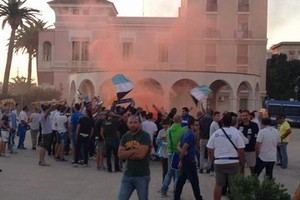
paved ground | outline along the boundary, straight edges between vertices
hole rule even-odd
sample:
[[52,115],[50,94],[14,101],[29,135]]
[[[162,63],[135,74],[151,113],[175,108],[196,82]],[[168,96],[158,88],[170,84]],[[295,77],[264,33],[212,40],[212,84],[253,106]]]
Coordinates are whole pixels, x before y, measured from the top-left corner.
[[[95,161],[90,161],[91,168],[73,168],[71,164],[71,158],[68,156],[69,162],[57,162],[53,159],[47,156],[47,161],[52,165],[49,167],[41,167],[37,165],[38,152],[31,150],[19,150],[17,154],[13,155],[9,158],[0,158],[0,168],[4,169],[0,174],[0,199],[10,200],[25,199],[36,200],[41,199],[48,200],[65,200],[70,199],[74,200],[89,199],[97,199],[106,200],[117,199],[118,190],[122,173],[111,173],[96,171]],[[294,194],[295,190],[299,183],[300,173],[300,129],[294,129],[290,144],[288,146],[288,151],[290,160],[289,169],[283,170],[278,167],[275,168],[274,173],[277,182],[284,184],[290,194]],[[161,171],[160,162],[151,162],[150,200],[162,199],[157,192],[161,184]],[[200,181],[200,186],[203,197],[207,200],[211,200],[212,198],[214,183],[214,177],[206,174],[199,175]],[[194,199],[192,194],[191,185],[188,183],[184,186],[183,199],[187,200]],[[29,135],[27,135],[26,143],[29,148]],[[131,199],[137,199],[134,193]]]

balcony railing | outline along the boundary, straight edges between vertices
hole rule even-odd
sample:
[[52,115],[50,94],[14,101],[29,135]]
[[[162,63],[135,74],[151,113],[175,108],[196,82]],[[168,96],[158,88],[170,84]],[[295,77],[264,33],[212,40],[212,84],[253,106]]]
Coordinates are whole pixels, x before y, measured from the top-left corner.
[[243,30],[236,30],[235,33],[235,37],[238,39],[247,39],[252,38],[252,32],[251,31]]
[[204,31],[204,37],[207,38],[219,38],[220,36],[220,31],[215,29],[208,29]]
[[218,10],[218,4],[216,3],[207,3],[206,7],[206,11],[209,12],[217,12]]
[[88,66],[89,65],[89,61],[73,61],[71,62],[72,66]]

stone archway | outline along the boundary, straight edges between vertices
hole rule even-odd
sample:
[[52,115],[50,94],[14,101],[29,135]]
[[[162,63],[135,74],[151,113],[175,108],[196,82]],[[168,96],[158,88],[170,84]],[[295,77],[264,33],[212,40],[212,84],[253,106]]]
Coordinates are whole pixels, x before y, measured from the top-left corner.
[[161,85],[157,80],[150,78],[145,78],[136,82],[136,83],[133,90],[129,95],[131,97],[135,99],[136,105],[145,108],[147,105],[150,109],[154,103],[157,106],[163,106],[164,102],[164,93],[163,89]]
[[[196,106],[190,95],[190,90],[198,86],[198,84],[194,81],[190,79],[181,79],[177,81],[171,86],[171,87],[169,95],[169,99],[170,103],[169,104],[171,108],[176,106],[177,110],[181,110],[182,107],[189,107],[191,106],[195,108]],[[194,109],[193,113],[194,115],[197,111],[197,109]]]
[[100,87],[100,93],[99,91],[100,97],[100,99],[104,101],[104,106],[109,106],[113,101],[117,99],[116,90],[116,89],[111,79],[110,79],[103,82]]
[[221,112],[228,111],[232,111],[230,105],[230,100],[232,99],[233,93],[232,88],[229,84],[229,83],[223,80],[214,80],[216,81],[212,82],[210,86],[209,86],[212,91],[212,93],[208,96],[207,103],[207,107],[210,108],[215,111],[219,111]]
[[93,84],[89,79],[86,79],[82,81],[79,86],[79,89],[83,96],[87,96],[91,98],[94,97],[95,93],[94,85]]
[[247,109],[251,111],[254,109],[254,105],[253,92],[251,85],[246,81],[244,81],[238,86],[237,93],[237,97],[238,109]]

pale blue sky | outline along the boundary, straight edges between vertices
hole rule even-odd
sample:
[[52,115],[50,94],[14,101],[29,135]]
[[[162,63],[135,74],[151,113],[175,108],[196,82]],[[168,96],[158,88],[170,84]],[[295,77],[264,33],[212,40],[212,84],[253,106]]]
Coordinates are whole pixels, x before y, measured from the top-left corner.
[[[300,0],[268,0],[269,4],[268,13],[268,48],[272,45],[284,41],[300,41]],[[180,5],[180,0],[143,0],[120,0],[110,0],[114,2],[120,16],[177,16],[178,8]],[[41,10],[41,18],[50,23],[48,24],[53,24],[55,19],[54,17],[54,13],[48,5],[49,0],[27,0],[25,6],[35,8]],[[11,30],[7,27],[5,29],[0,31],[0,52],[1,56],[0,63],[0,69],[3,73],[0,73],[0,81],[2,82],[5,68],[7,48],[6,45]],[[11,77],[15,77],[17,73],[17,69],[19,68],[19,76],[27,76],[27,55],[14,55],[14,58],[11,71]],[[34,67],[33,72],[33,76],[36,77],[36,71]],[[0,18],[0,22],[2,25],[2,21]]]

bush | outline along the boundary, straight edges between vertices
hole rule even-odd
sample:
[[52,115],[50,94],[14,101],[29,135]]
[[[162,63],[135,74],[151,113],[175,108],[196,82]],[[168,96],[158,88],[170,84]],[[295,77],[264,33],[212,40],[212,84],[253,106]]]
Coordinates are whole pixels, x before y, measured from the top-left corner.
[[264,179],[261,183],[258,178],[254,176],[250,176],[244,177],[240,175],[239,175],[234,178],[232,186],[230,190],[229,199],[232,200],[291,200],[291,196],[288,194],[287,189],[286,190],[282,184],[276,183],[274,179],[270,179],[266,177]]

